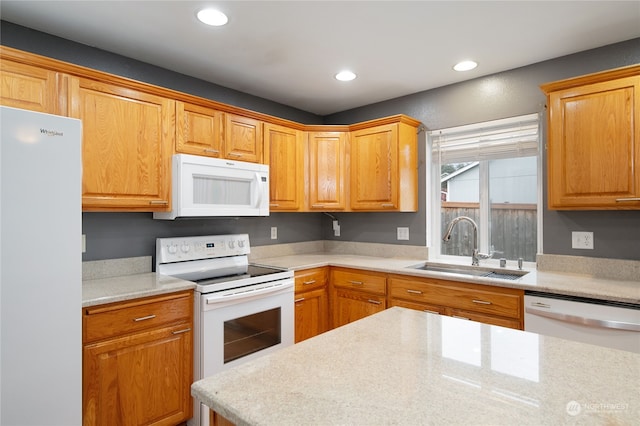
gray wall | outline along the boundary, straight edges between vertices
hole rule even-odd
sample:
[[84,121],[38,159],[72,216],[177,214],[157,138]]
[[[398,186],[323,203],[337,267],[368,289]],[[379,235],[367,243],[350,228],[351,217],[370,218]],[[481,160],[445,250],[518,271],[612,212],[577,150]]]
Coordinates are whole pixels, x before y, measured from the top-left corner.
[[[505,72],[406,96],[335,114],[325,117],[325,124],[351,123],[399,113],[407,114],[421,121],[431,130],[538,112],[544,113],[543,133],[546,141],[546,131],[545,96],[539,88],[540,84],[618,67],[640,63],[640,38],[539,63]],[[545,160],[545,207],[543,217],[543,253],[640,260],[640,211],[551,211],[546,208],[546,164]],[[375,214],[372,220],[362,214],[343,215],[342,229],[348,230],[342,234],[358,239],[362,234],[367,240],[383,240],[389,242],[395,237],[383,226],[378,231],[374,225],[386,222]],[[407,220],[403,226],[415,226],[416,233],[422,232],[421,223],[426,221],[424,200],[420,200],[420,212],[409,219],[399,214],[390,214],[384,218],[394,224]],[[571,231],[594,231],[594,250],[571,250]],[[420,164],[420,181],[425,182],[425,167]],[[420,145],[420,156],[424,159],[424,145]]]
[[[538,86],[542,83],[627,65],[640,63],[640,38],[532,65],[363,107],[324,117],[315,115],[117,55],[2,21],[0,29],[0,41],[4,45],[124,76],[237,106],[308,124],[347,124],[400,113],[420,119],[430,130],[536,112],[544,112],[545,99]],[[334,237],[329,216],[316,213],[276,213],[264,218],[189,220],[172,222],[154,221],[149,213],[83,213],[83,231],[87,237],[87,251],[82,260],[92,260],[153,254],[155,237],[243,232],[248,232],[253,245],[332,239],[350,241],[421,245],[426,244],[426,207],[425,184],[426,166],[423,159],[419,164],[420,193],[418,213],[334,213],[341,223],[341,237]],[[544,253],[550,253],[640,260],[640,212],[555,212],[544,209]],[[594,231],[595,251],[571,250],[570,245],[570,231]],[[397,226],[410,227],[410,241],[396,242]],[[419,155],[422,160],[425,155],[426,136],[422,131],[419,135]],[[278,226],[278,240],[270,240],[270,226]]]

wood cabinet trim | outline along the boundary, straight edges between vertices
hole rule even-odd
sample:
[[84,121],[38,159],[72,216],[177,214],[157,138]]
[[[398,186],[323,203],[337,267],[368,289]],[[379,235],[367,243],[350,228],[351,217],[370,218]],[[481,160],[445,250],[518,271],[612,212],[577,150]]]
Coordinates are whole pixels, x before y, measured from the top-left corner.
[[610,80],[634,76],[640,74],[640,65],[630,65],[632,66],[623,67],[585,75],[552,82],[545,83],[539,86],[545,94],[561,90],[573,88],[600,82],[606,80]]

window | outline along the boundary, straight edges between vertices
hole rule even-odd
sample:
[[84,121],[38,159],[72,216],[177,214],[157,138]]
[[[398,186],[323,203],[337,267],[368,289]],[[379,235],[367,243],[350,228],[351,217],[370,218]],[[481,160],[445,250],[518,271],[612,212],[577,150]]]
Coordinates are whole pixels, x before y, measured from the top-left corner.
[[[521,259],[528,262],[534,262],[539,249],[540,199],[539,121],[538,114],[528,115],[429,132],[431,144],[433,202],[431,211],[432,257],[453,256],[471,256],[476,232],[478,249],[482,253],[492,254],[492,258]],[[460,216],[467,216],[477,225],[476,231],[470,221],[463,220],[454,225],[449,242],[442,241],[448,225],[453,219]]]

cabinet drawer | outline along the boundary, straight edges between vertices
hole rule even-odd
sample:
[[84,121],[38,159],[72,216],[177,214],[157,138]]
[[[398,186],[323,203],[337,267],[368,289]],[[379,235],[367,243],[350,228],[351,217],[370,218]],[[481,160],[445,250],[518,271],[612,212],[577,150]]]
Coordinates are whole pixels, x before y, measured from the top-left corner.
[[321,288],[326,285],[327,268],[314,268],[312,269],[297,271],[295,274],[295,291],[296,293],[309,291]]
[[391,297],[417,302],[449,307],[453,309],[459,309],[495,315],[517,318],[521,318],[523,292],[520,290],[499,288],[462,283],[448,283],[444,281],[437,281],[433,282],[393,278],[390,281],[390,291]]
[[490,315],[486,315],[457,309],[450,309],[449,312],[450,316],[457,318],[464,319],[481,322],[487,324],[494,325],[516,329],[522,329],[522,327],[519,320],[499,317],[495,317]]
[[435,314],[446,315],[446,309],[445,307],[427,304],[401,300],[397,299],[393,299],[389,302],[391,307],[396,306],[425,312]]
[[338,269],[333,269],[331,273],[331,282],[334,287],[347,288],[379,294],[383,295],[386,294],[386,276],[383,274],[364,273],[356,270]]
[[178,321],[190,321],[193,303],[191,291],[169,295],[87,308],[83,311],[83,342],[88,342],[126,334]]

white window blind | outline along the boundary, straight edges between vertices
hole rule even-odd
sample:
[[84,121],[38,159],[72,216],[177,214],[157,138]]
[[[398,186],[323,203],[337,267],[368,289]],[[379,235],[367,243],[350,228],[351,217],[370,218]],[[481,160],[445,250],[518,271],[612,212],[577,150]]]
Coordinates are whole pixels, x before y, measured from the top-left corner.
[[429,135],[432,140],[433,154],[432,158],[434,163],[444,164],[517,157],[534,156],[538,154],[539,124],[539,114],[535,113],[526,115],[497,120],[474,124],[430,131]]

